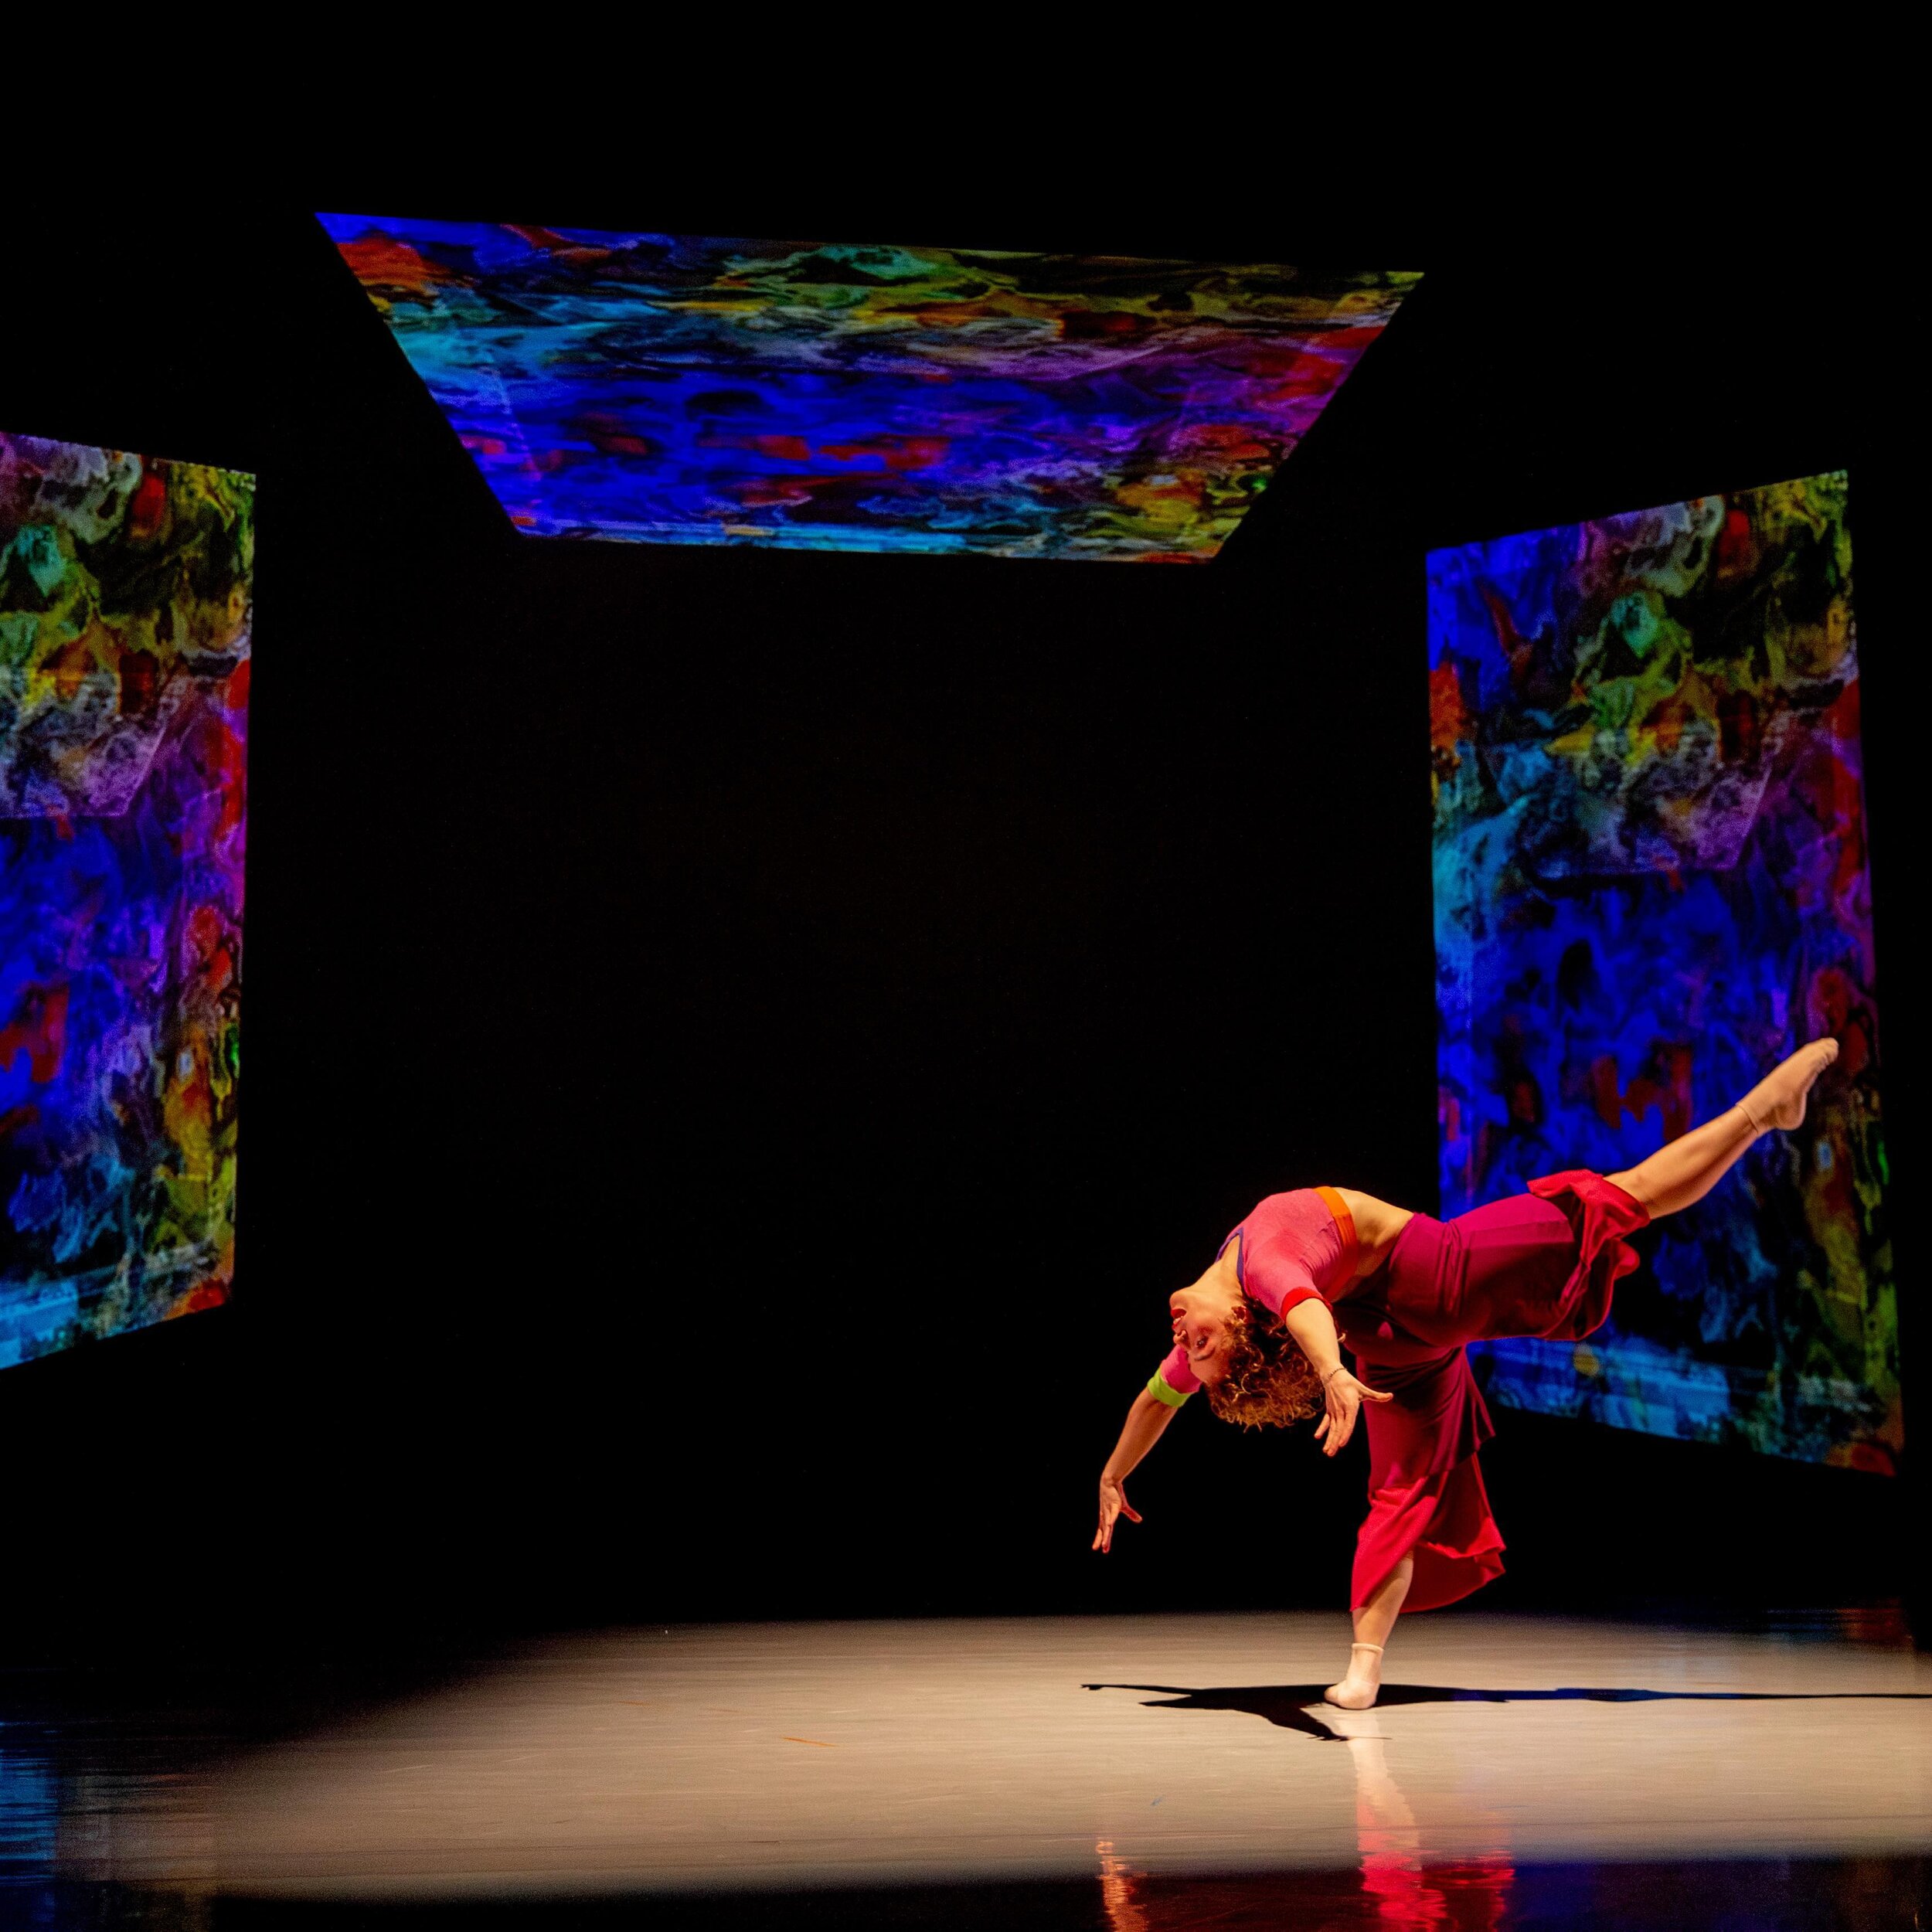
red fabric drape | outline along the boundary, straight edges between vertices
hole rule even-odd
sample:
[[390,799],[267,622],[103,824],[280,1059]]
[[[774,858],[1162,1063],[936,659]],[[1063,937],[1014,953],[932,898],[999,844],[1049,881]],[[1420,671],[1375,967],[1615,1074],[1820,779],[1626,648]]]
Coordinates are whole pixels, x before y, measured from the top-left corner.
[[1404,1609],[1420,1611],[1453,1602],[1502,1574],[1503,1540],[1491,1512],[1476,1454],[1495,1430],[1464,1352],[1469,1341],[1526,1336],[1580,1339],[1607,1318],[1614,1281],[1638,1264],[1623,1236],[1646,1224],[1646,1210],[1617,1186],[1590,1171],[1570,1171],[1532,1181],[1529,1193],[1481,1207],[1446,1223],[1418,1215],[1405,1228],[1386,1264],[1335,1306],[1338,1323],[1362,1380],[1396,1399],[1362,1408],[1371,1455],[1369,1510],[1359,1533],[1351,1600],[1360,1607],[1405,1555],[1413,1554],[1416,1569]]

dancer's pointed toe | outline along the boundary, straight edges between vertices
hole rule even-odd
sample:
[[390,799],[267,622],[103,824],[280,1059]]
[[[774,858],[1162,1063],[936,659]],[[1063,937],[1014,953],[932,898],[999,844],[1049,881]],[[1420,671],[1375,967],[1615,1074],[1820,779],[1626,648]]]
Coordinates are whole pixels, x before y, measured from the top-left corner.
[[1784,1060],[1739,1104],[1754,1130],[1760,1133],[1772,1128],[1790,1131],[1801,1125],[1805,1117],[1809,1093],[1819,1077],[1839,1056],[1838,1044],[1828,1036],[1811,1041]]

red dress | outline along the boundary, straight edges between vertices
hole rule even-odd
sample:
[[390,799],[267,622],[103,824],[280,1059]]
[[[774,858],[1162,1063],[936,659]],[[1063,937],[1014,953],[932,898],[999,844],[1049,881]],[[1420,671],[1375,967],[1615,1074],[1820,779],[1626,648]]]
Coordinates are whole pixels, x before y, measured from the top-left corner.
[[[1503,1542],[1489,1507],[1476,1454],[1495,1430],[1464,1352],[1471,1341],[1522,1337],[1580,1340],[1607,1318],[1614,1281],[1638,1264],[1622,1236],[1646,1225],[1648,1212],[1621,1189],[1593,1172],[1576,1169],[1531,1181],[1528,1194],[1488,1204],[1445,1223],[1418,1213],[1405,1226],[1386,1260],[1367,1276],[1354,1278],[1356,1237],[1345,1203],[1329,1188],[1268,1196],[1228,1238],[1241,1240],[1238,1270],[1244,1292],[1279,1313],[1318,1298],[1328,1304],[1361,1381],[1396,1398],[1361,1407],[1370,1450],[1369,1508],[1358,1536],[1351,1603],[1361,1607],[1406,1554],[1415,1560],[1405,1611],[1440,1607],[1468,1594],[1501,1573]],[[1199,1386],[1177,1349],[1149,1386],[1162,1400],[1176,1400]]]

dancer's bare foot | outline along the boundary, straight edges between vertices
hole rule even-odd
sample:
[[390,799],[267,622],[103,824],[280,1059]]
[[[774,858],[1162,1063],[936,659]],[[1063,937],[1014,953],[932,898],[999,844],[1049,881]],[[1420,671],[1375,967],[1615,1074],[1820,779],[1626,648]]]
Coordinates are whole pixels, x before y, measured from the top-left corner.
[[1343,1679],[1325,1690],[1325,1701],[1346,1710],[1364,1710],[1373,1706],[1378,1696],[1383,1646],[1358,1641],[1352,1645],[1349,1669]]
[[1755,1131],[1760,1134],[1773,1128],[1789,1131],[1803,1124],[1809,1090],[1825,1068],[1835,1061],[1840,1050],[1835,1039],[1823,1038],[1814,1040],[1785,1060],[1738,1104]]

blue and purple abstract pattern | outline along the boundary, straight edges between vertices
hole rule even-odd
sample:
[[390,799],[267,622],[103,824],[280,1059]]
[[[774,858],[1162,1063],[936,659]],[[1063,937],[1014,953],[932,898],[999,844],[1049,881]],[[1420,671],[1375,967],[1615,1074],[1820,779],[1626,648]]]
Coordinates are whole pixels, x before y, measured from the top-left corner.
[[1902,1443],[1895,1287],[1888,1233],[1845,477],[1837,473],[1433,553],[1429,560],[1442,1205],[1446,1216],[1519,1189],[1532,1175],[1574,1166],[1618,1170],[1726,1107],[1797,1044],[1828,1032],[1843,1048],[1798,1134],[1767,1135],[1706,1200],[1640,1239],[1648,1265],[1619,1286],[1611,1325],[1582,1345],[1522,1341],[1489,1345],[1488,1393],[1505,1403],[1869,1469],[1893,1469]]
[[533,533],[672,543],[1181,562],[1209,561],[1419,279],[1410,273],[1321,273],[1279,266],[788,242],[327,215],[319,217],[518,528]]
[[253,563],[253,479],[234,472],[87,447],[0,434],[0,1366],[223,1301],[233,1277],[246,739]]

